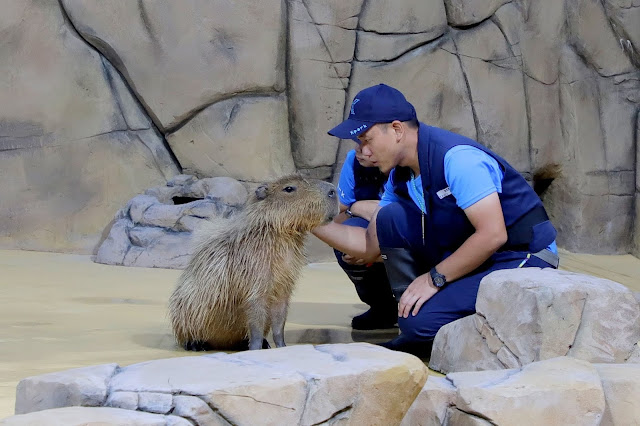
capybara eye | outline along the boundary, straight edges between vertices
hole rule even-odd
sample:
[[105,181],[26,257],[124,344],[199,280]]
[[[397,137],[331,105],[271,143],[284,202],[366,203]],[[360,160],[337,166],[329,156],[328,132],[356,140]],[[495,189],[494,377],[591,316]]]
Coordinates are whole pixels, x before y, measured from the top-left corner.
[[288,193],[294,192],[296,189],[296,187],[294,186],[288,186],[284,188],[283,187],[283,191],[287,192]]
[[328,193],[328,197],[331,198],[335,197],[336,193],[335,190],[331,189]]

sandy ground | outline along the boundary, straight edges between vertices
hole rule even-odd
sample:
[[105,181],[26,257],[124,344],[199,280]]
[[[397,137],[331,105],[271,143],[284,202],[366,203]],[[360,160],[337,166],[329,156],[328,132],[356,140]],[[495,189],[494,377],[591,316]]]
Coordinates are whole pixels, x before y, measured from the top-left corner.
[[[192,355],[176,347],[170,334],[166,317],[166,303],[180,272],[175,270],[119,267],[96,264],[87,256],[0,250],[0,418],[13,415],[16,385],[21,378],[70,368],[114,362],[122,366],[151,359]],[[310,264],[305,270],[292,301],[285,337],[288,344],[316,343],[336,343],[358,341],[379,342],[393,337],[393,331],[351,332],[350,318],[364,311],[367,307],[359,301],[351,284],[335,263]],[[632,256],[604,256],[578,255],[561,252],[562,269],[609,278],[640,292],[640,260]]]

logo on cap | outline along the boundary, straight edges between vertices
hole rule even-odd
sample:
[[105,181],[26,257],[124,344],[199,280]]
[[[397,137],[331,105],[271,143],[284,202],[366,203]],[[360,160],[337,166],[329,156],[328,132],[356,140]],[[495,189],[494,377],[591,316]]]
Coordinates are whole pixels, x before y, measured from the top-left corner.
[[355,115],[354,106],[361,100],[356,98],[352,103],[350,110],[351,114],[351,115]]
[[352,136],[357,134],[365,129],[366,129],[369,127],[365,124],[362,125],[355,129],[350,131],[350,133]]

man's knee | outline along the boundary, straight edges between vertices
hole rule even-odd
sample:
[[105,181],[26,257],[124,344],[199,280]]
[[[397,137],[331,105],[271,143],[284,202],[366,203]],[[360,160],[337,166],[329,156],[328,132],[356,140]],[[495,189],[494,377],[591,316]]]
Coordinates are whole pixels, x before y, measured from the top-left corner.
[[410,313],[407,318],[399,317],[398,324],[401,332],[408,341],[426,341],[433,340],[441,327],[454,321],[472,314],[472,312],[466,310],[454,312],[437,312],[426,309],[424,305],[415,317]]
[[407,224],[405,208],[399,203],[391,203],[381,208],[378,212],[376,219],[376,227],[377,235],[380,247],[402,247],[406,246],[406,240],[403,236],[407,231]]
[[407,318],[399,317],[398,321],[398,325],[403,336],[409,341],[424,341],[433,340],[439,329],[443,325],[439,319],[432,313],[425,315],[419,315],[414,316],[410,313]]

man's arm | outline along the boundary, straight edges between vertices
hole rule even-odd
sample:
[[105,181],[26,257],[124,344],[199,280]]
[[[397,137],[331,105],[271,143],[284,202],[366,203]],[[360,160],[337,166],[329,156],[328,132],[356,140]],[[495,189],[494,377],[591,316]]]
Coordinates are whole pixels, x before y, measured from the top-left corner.
[[334,222],[316,228],[311,232],[321,240],[330,246],[357,259],[361,259],[368,263],[376,261],[380,255],[380,251],[377,238],[376,223],[376,219],[378,208],[376,208],[367,229],[354,226],[344,225]]
[[[453,281],[475,270],[500,248],[507,240],[507,233],[498,193],[494,192],[464,210],[466,215],[475,229],[474,233],[453,253],[436,266],[437,271],[441,274],[445,275],[447,282]],[[431,279],[430,273],[426,273],[418,277],[407,289],[400,300],[399,309],[399,316],[407,317],[413,308],[413,315],[417,314],[421,306],[438,291]]]
[[351,205],[350,210],[353,215],[366,219],[367,221],[371,221],[378,208],[379,200],[361,200],[357,201]]

